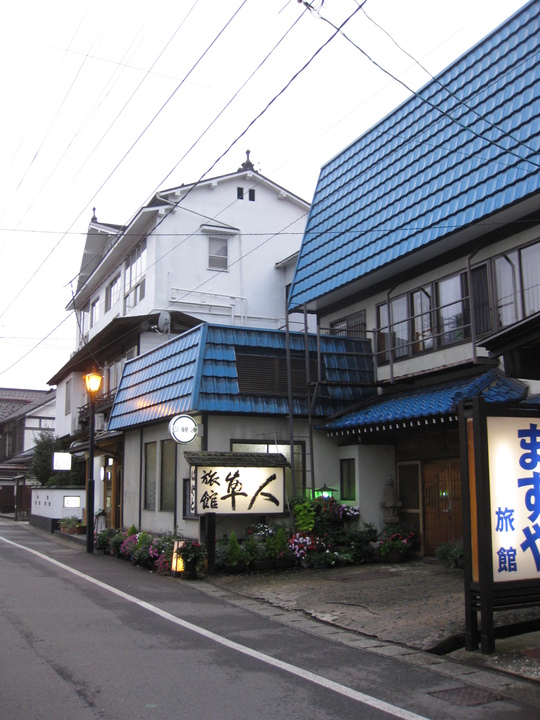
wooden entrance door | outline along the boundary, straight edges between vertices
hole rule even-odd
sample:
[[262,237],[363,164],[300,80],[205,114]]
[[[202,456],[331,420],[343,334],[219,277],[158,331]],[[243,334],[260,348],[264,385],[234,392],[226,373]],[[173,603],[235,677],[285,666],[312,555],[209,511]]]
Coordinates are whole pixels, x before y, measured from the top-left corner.
[[463,534],[461,492],[460,461],[459,459],[436,461],[425,461],[423,468],[424,543],[424,552],[428,555],[434,555],[437,547],[452,540],[461,539]]

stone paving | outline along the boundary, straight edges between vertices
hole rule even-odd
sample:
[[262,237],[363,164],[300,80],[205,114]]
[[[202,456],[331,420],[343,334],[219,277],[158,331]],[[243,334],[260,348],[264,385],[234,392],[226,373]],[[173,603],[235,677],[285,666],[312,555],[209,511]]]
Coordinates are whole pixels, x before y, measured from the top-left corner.
[[380,639],[400,643],[423,650],[431,650],[452,635],[464,633],[463,572],[446,569],[443,565],[412,561],[395,565],[380,564],[328,569],[300,569],[271,573],[236,575],[218,575],[207,580],[224,588],[290,610],[301,611],[318,619]]
[[[423,652],[437,652],[462,644],[465,630],[464,586],[463,571],[448,569],[436,561],[415,560],[395,565],[381,563],[330,569],[294,569],[285,571],[253,574],[208,576],[206,581],[217,588],[279,608],[304,614],[322,622],[358,633],[361,638],[396,644]],[[505,640],[496,639],[496,653],[488,657],[478,651],[471,653],[459,648],[446,656],[466,665],[500,670],[528,680],[540,681],[540,631]],[[540,620],[540,608],[494,613],[495,627]]]

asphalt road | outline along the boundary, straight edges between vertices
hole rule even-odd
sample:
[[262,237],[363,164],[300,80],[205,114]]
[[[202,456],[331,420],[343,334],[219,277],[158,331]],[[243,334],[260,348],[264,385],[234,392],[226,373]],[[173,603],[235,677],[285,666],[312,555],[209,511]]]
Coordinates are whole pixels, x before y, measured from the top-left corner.
[[0,678],[0,717],[4,720],[49,720],[60,718],[123,720],[219,720],[248,719],[275,720],[293,716],[298,720],[403,718],[410,720],[449,718],[530,720],[540,716],[540,710],[497,696],[495,682],[483,695],[458,675],[445,677],[426,668],[413,666],[393,657],[380,657],[323,635],[311,633],[293,620],[287,625],[199,590],[199,583],[160,577],[116,559],[105,559],[10,521],[0,520],[0,639],[2,655]]

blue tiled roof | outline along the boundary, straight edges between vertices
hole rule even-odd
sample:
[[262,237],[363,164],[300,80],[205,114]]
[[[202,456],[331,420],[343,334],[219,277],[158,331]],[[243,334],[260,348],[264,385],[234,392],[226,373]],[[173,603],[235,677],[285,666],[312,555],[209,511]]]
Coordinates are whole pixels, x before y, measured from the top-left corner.
[[500,402],[521,401],[527,393],[527,387],[521,382],[508,378],[496,371],[492,370],[481,375],[474,379],[469,379],[422,388],[379,399],[361,410],[349,413],[324,425],[326,431],[339,431],[389,423],[446,415],[457,412],[459,399],[468,400],[480,395],[489,403]]
[[[288,397],[240,393],[235,353],[285,357],[286,337],[283,331],[252,329],[203,324],[126,364],[110,416],[109,430],[117,430],[166,419],[180,413],[193,412],[243,414],[288,415]],[[323,379],[329,381],[322,389],[314,410],[314,416],[323,417],[343,410],[350,404],[375,394],[373,360],[369,341],[329,336],[319,338]],[[302,333],[290,333],[291,352],[303,353],[305,340]],[[293,411],[296,416],[307,416],[307,399],[293,398]],[[309,336],[309,349],[313,355],[317,350],[317,337]]]
[[414,95],[322,168],[310,211],[289,300],[291,310],[323,296],[512,205],[540,190],[540,56],[538,52],[540,0],[534,0],[418,92],[428,103]]

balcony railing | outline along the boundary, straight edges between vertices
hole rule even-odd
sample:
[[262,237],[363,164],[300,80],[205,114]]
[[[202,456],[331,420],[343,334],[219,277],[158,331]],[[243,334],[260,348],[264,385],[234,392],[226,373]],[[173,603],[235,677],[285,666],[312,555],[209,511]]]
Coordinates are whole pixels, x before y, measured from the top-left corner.
[[[95,410],[96,414],[103,413],[104,415],[108,415],[112,407],[117,390],[115,389],[105,394],[99,395],[95,400]],[[89,420],[90,412],[90,403],[87,403],[79,408],[78,414],[79,422],[84,422]]]

